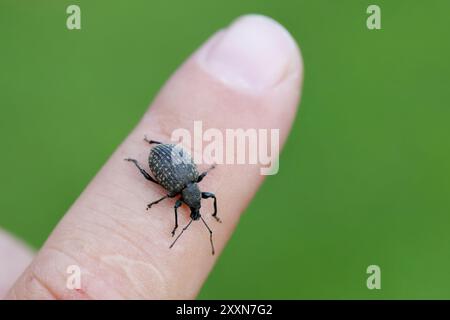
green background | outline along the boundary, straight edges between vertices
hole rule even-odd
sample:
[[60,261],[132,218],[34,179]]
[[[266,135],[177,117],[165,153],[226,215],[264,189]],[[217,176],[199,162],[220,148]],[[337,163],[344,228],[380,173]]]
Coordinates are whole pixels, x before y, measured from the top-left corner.
[[[0,160],[0,225],[16,234],[36,248],[42,245],[51,230],[112,152],[133,127],[166,79],[188,55],[212,33],[243,13],[263,13],[281,21],[301,45],[305,63],[305,79],[302,103],[291,135],[281,157],[279,174],[268,178],[251,204],[198,298],[450,298],[450,89],[449,1],[90,1],[32,1],[0,0],[0,132],[2,150]],[[366,28],[366,7],[374,2],[382,9],[382,30],[372,32]],[[69,4],[79,4],[82,12],[82,31],[66,30],[66,9]],[[382,290],[368,290],[366,286],[366,267],[372,264],[380,265],[382,274]]]

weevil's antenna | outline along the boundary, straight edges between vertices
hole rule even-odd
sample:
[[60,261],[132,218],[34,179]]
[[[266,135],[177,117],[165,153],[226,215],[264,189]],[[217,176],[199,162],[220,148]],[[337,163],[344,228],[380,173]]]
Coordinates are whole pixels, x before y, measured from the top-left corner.
[[188,224],[184,227],[180,233],[173,242],[170,246],[169,248],[172,248],[177,241],[181,236],[186,229],[190,226],[193,220],[194,219],[191,219]]
[[213,232],[212,231],[207,224],[203,218],[204,217],[200,217],[202,221],[208,230],[210,234],[210,241],[212,249],[212,255],[216,254],[215,253],[213,242],[212,236]]

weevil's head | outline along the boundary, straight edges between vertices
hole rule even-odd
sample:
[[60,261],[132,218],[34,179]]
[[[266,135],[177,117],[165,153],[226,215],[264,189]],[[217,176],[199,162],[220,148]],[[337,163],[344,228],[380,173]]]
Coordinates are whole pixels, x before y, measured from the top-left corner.
[[200,219],[201,215],[199,209],[193,208],[191,206],[190,210],[191,208],[191,213],[190,215],[191,219],[196,220]]
[[182,194],[182,198],[185,204],[190,207],[191,211],[191,217],[193,220],[197,220],[200,218],[201,198],[201,193],[198,187],[197,183],[190,183],[183,189]]

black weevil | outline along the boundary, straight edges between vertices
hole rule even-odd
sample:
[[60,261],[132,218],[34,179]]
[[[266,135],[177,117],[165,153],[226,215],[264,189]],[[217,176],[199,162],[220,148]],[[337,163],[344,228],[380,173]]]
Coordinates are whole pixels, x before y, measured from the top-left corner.
[[212,231],[201,216],[200,212],[201,204],[201,199],[214,198],[214,211],[212,215],[218,222],[221,222],[217,215],[217,200],[215,194],[208,192],[201,192],[197,184],[201,181],[214,166],[201,174],[200,175],[192,158],[181,146],[173,144],[166,144],[145,138],[143,139],[150,144],[157,144],[151,149],[148,160],[149,167],[154,176],[154,178],[149,175],[139,164],[135,159],[128,158],[124,160],[134,163],[144,177],[148,180],[160,185],[169,192],[167,195],[147,205],[147,210],[156,204],[167,198],[173,198],[180,195],[174,206],[175,216],[175,225],[171,233],[173,237],[178,226],[178,216],[177,209],[184,203],[191,209],[190,220],[170,246],[171,249],[181,235],[190,225],[192,221],[201,219],[208,230],[210,234],[210,239],[212,250],[212,254],[214,254],[214,247],[212,237]]

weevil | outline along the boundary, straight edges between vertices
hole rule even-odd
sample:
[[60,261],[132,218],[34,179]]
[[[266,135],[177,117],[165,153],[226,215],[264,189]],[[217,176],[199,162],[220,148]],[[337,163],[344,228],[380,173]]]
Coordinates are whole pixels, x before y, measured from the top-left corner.
[[191,211],[190,216],[191,219],[178,235],[170,246],[171,249],[183,233],[190,226],[193,221],[201,220],[209,232],[210,236],[210,241],[213,255],[215,253],[211,229],[203,218],[200,213],[201,201],[203,199],[213,198],[213,203],[214,211],[212,215],[218,222],[222,222],[217,215],[217,200],[215,194],[210,192],[201,192],[197,184],[202,181],[209,171],[215,167],[214,165],[199,175],[197,167],[192,158],[180,145],[163,143],[153,140],[148,140],[145,136],[144,140],[151,145],[157,145],[150,150],[148,161],[149,167],[154,177],[144,170],[137,160],[130,158],[126,158],[125,160],[133,163],[144,177],[148,180],[163,187],[168,193],[161,198],[148,204],[147,210],[165,199],[179,197],[174,205],[175,223],[172,233],[173,237],[178,226],[178,210],[183,203],[189,207]]

